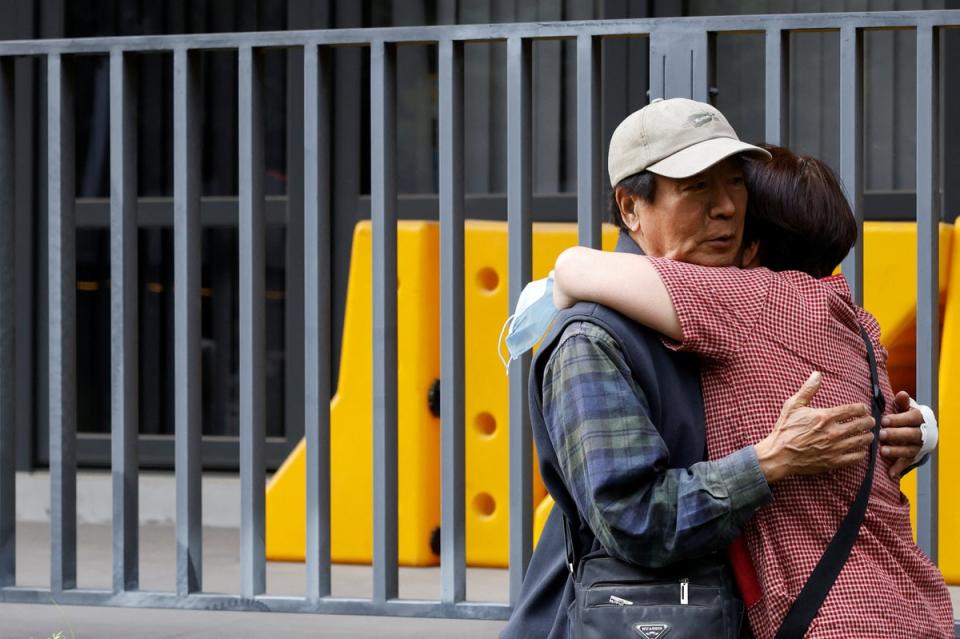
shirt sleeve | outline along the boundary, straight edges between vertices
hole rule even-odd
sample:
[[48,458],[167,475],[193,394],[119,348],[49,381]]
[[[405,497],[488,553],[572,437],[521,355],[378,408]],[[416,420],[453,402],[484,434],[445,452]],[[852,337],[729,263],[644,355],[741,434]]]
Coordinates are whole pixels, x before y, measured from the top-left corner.
[[650,419],[646,397],[631,376],[619,345],[608,333],[593,324],[582,322],[568,327],[545,369],[543,401],[545,423],[566,483],[582,515],[608,552],[622,560],[650,567],[664,566],[676,561],[721,550],[738,534],[740,525],[770,499],[771,494],[752,447],[744,448],[720,460],[698,463],[688,468],[668,468],[668,449]]
[[648,258],[660,276],[669,293],[681,324],[682,340],[678,343],[671,340],[663,340],[668,347],[697,353],[717,362],[727,362],[733,357],[748,335],[754,330],[777,275],[765,268],[750,269],[706,267],[663,258]]

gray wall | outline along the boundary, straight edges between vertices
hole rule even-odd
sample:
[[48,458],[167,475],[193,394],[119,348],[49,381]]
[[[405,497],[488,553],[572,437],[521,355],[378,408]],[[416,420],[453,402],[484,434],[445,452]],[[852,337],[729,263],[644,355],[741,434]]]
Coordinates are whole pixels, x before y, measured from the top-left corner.
[[[714,0],[205,0],[134,3],[121,0],[0,0],[0,28],[4,38],[77,37],[162,33],[661,17],[688,15],[959,8],[960,0],[860,0],[856,1]],[[270,433],[284,438],[267,460],[272,466],[302,433],[302,289],[296,276],[302,265],[302,217],[301,87],[302,57],[274,50],[267,61],[267,193],[288,198],[274,203],[268,228],[268,286],[283,294],[269,312]],[[18,218],[18,465],[44,461],[46,450],[45,416],[36,399],[45,396],[45,334],[45,279],[43,83],[34,60],[21,60],[17,74]],[[865,35],[865,206],[867,215],[907,218],[913,215],[915,79],[914,35],[908,32],[872,32]],[[353,229],[369,212],[369,81],[366,51],[343,48],[334,52],[333,194],[333,353],[337,362]],[[534,219],[574,220],[576,63],[573,42],[541,42],[533,47]],[[506,217],[505,44],[468,44],[465,48],[466,193],[468,217]],[[437,216],[437,60],[434,46],[406,46],[398,52],[398,126],[400,217],[428,218]],[[226,215],[204,232],[204,286],[214,291],[204,310],[205,369],[217,383],[205,389],[204,433],[230,435],[236,432],[236,231]],[[789,146],[838,164],[838,34],[805,32],[791,37]],[[141,229],[141,280],[162,285],[163,293],[143,294],[141,301],[142,431],[171,433],[170,302],[172,248],[168,228]],[[103,283],[98,292],[78,296],[78,321],[91,337],[79,351],[80,363],[104,374],[84,376],[80,431],[106,432],[109,420],[108,331],[108,262],[105,225],[84,220],[106,219],[107,205],[85,202],[78,232],[78,276]],[[205,55],[204,194],[233,198],[236,192],[236,65],[231,55]],[[716,37],[715,101],[746,140],[761,141],[763,133],[763,35],[735,34]],[[140,147],[140,196],[170,197],[171,141],[169,56],[146,56],[140,61]],[[77,61],[77,172],[81,197],[106,195],[107,147],[105,58]],[[606,40],[603,44],[601,125],[604,144],[622,118],[647,103],[648,43],[645,37]],[[952,220],[960,211],[960,157],[960,126],[949,119],[944,121],[945,216]],[[944,113],[960,110],[960,33],[944,34]],[[105,463],[109,451],[105,441],[81,440],[80,463]],[[144,463],[167,464],[167,452],[142,454]],[[235,463],[230,448],[213,455],[226,468]]]
[[[915,45],[913,32],[868,32],[864,39],[864,124],[865,146],[864,185],[869,192],[912,191],[914,187]],[[450,0],[437,5],[437,23],[471,23],[683,15],[711,15],[834,11],[911,10],[953,8],[948,0],[781,0],[665,2],[618,0],[546,0],[539,2],[517,2],[513,0],[457,2]],[[572,192],[575,182],[575,53],[571,42],[549,42],[534,46],[534,190],[539,193]],[[836,168],[839,158],[839,34],[835,33],[798,33],[791,35],[789,145],[795,150],[821,158]],[[466,188],[468,193],[495,193],[505,191],[505,139],[502,135],[505,98],[503,45],[470,45],[466,54]],[[400,67],[400,119],[410,126],[401,127],[399,148],[412,151],[400,168],[400,192],[416,193],[435,192],[435,155],[429,151],[436,122],[435,65],[425,46],[418,53],[407,52]],[[764,43],[762,34],[726,34],[716,37],[715,101],[744,139],[763,142]],[[641,38],[605,42],[603,48],[603,138],[607,139],[622,117],[646,103],[647,75],[647,39]],[[387,1],[373,3],[396,24],[423,24],[428,17],[423,8],[429,2]],[[944,37],[948,77],[960,77],[955,59],[952,33]],[[868,199],[868,215],[910,217],[913,210],[875,211]],[[952,219],[958,212],[944,211]]]

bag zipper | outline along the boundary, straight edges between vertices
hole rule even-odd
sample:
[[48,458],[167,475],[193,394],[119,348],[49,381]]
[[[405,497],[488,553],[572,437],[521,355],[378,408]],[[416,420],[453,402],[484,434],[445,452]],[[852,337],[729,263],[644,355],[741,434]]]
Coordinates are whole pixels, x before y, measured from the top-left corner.
[[617,596],[612,594],[609,598],[609,603],[619,606],[630,606],[634,605],[634,602]]
[[682,578],[680,581],[680,605],[688,605],[689,601],[688,593],[689,583],[688,578]]

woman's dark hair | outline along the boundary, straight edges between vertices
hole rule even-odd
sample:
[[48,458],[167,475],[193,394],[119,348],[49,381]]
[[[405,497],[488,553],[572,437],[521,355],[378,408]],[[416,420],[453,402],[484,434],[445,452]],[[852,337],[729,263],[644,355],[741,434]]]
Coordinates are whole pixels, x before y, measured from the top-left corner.
[[628,194],[637,196],[649,203],[654,202],[656,191],[656,180],[654,174],[645,170],[638,173],[628,176],[620,181],[611,191],[609,201],[609,217],[611,223],[617,225],[620,230],[629,231],[622,218],[620,209],[616,197],[616,188],[623,188]]
[[818,278],[830,275],[850,250],[857,238],[857,224],[836,175],[826,164],[814,158],[799,155],[779,146],[763,145],[772,155],[771,161],[751,160],[743,163],[749,197],[743,243],[759,242],[758,259],[761,265],[774,271],[797,270]]

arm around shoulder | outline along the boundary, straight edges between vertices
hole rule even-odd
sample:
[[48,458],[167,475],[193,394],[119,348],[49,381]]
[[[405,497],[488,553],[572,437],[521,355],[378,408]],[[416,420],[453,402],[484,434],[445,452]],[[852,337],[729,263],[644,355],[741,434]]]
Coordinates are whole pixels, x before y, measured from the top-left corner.
[[770,491],[752,447],[720,460],[698,463],[688,468],[670,468],[668,448],[651,420],[646,395],[631,377],[618,343],[602,329],[586,322],[569,326],[546,366],[543,388],[543,412],[547,430],[567,486],[583,518],[610,554],[637,564],[655,567],[721,550],[738,534],[740,525],[770,498]]

